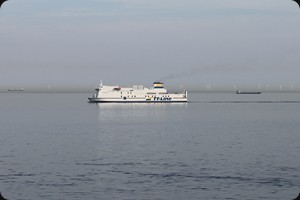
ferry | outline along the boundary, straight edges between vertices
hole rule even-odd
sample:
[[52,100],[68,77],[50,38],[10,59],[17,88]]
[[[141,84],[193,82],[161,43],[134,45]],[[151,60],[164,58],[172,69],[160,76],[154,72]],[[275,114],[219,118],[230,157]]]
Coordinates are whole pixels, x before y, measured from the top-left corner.
[[91,97],[88,98],[90,103],[110,103],[108,102],[115,103],[171,103],[175,102],[180,103],[187,102],[187,91],[183,91],[182,93],[168,93],[164,86],[163,82],[154,82],[153,87],[147,88],[141,85],[134,85],[131,87],[121,87],[117,85],[113,86],[103,85],[101,80],[99,87],[95,89],[96,93]]

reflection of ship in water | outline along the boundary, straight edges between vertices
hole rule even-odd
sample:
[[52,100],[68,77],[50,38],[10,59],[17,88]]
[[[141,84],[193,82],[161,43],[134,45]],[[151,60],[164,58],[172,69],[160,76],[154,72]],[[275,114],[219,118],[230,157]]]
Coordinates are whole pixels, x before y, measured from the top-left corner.
[[238,91],[237,89],[236,94],[261,94],[261,92],[259,91],[255,91],[257,92],[253,91],[247,91],[243,92],[239,90]]
[[22,88],[18,89],[8,89],[8,91],[13,92],[23,92],[25,90]]

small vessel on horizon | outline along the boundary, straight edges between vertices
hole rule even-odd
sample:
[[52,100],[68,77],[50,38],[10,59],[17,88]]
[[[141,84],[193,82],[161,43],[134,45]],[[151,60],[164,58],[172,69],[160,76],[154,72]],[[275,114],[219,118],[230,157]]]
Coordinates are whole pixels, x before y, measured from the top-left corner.
[[236,94],[259,94],[263,93],[259,91],[254,92],[256,91],[249,91],[243,92],[239,90],[238,91],[237,89]]
[[183,91],[182,93],[168,93],[164,86],[162,82],[154,82],[154,86],[150,88],[147,88],[141,85],[134,85],[130,87],[111,86],[103,85],[101,80],[99,87],[95,89],[96,93],[92,97],[88,98],[90,103],[104,103],[108,102],[115,103],[171,103],[176,102],[178,103],[183,102],[187,102],[187,91]]
[[17,92],[21,92],[25,90],[22,88],[18,89],[8,89],[8,91]]

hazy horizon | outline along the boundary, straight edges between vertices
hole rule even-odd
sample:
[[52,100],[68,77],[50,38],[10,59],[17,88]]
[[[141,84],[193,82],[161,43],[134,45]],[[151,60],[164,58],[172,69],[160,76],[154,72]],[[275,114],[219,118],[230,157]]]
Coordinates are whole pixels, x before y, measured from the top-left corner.
[[300,52],[300,10],[297,4],[290,0],[219,0],[91,0],[29,0],[25,1],[17,0],[11,0],[4,3],[0,10],[0,90],[6,90],[10,88],[43,89],[75,88],[92,89],[102,80],[107,84],[113,84],[128,85],[139,84],[150,87],[153,81],[159,80],[165,82],[167,86],[177,89],[182,85],[189,89],[209,87],[208,85],[227,88],[242,87],[266,87],[282,90],[299,90],[300,86],[299,74]]
[[[165,88],[169,91],[177,92],[186,90],[189,92],[234,92],[238,90],[243,91],[249,91],[272,92],[300,92],[300,86],[291,84],[292,85],[268,85],[270,84],[263,85],[257,84],[259,85],[221,85],[207,84],[201,85],[179,84],[170,84],[166,83]],[[99,84],[94,84],[89,87],[80,85],[66,85],[62,86],[58,85],[50,85],[43,87],[36,86],[18,87],[19,86],[11,87],[1,87],[0,92],[6,92],[10,89],[22,89],[26,92],[88,92],[93,93],[95,88],[97,88]],[[106,85],[117,85],[121,87],[131,87],[134,85],[127,84],[123,84],[103,83]],[[143,86],[148,88],[153,87],[152,83],[143,85]]]

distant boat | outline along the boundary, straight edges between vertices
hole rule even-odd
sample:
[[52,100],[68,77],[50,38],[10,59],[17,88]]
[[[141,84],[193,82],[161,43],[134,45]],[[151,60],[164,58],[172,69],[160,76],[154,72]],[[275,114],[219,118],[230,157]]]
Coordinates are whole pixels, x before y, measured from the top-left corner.
[[25,90],[22,88],[18,89],[8,89],[8,91],[17,92],[21,92]]
[[261,92],[259,91],[257,92],[253,91],[249,91],[243,92],[239,90],[238,91],[237,89],[236,94],[261,94]]

